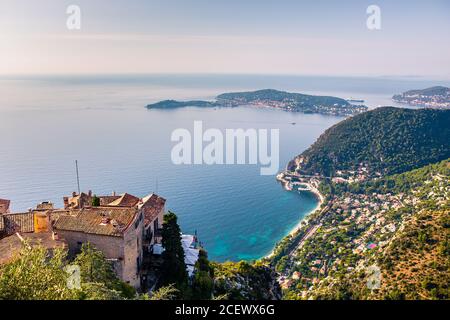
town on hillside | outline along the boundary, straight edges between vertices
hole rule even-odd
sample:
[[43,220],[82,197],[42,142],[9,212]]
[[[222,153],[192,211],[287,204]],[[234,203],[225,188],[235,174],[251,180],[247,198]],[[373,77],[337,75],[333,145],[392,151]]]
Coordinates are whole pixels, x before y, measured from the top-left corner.
[[[382,180],[381,173],[377,171],[372,171],[367,164],[361,163],[356,170],[338,170],[335,177],[326,177],[319,174],[311,175],[302,174],[303,158],[299,157],[296,161],[296,165],[278,175],[277,178],[287,190],[308,190],[318,195],[322,206],[304,220],[296,232],[285,242],[279,244],[271,258],[279,274],[278,281],[286,297],[293,299],[317,299],[320,295],[324,297],[337,287],[345,275],[364,274],[364,270],[370,266],[370,256],[376,252],[380,254],[391,251],[399,237],[397,231],[401,232],[415,222],[413,212],[418,212],[425,216],[420,219],[432,221],[428,216],[427,206],[431,203],[436,212],[446,209],[450,200],[450,189],[448,175],[440,174],[437,169],[423,170],[421,184],[417,184],[412,190],[395,188],[394,180],[390,181],[391,189],[378,188],[354,190],[347,187],[353,183]],[[393,291],[392,282],[385,280],[377,297],[374,290],[372,298],[380,298],[382,293]],[[401,272],[413,267],[407,265],[393,273],[399,279],[404,276]],[[326,190],[324,182],[333,185],[334,191]],[[424,243],[431,240],[426,238],[422,239],[419,232],[418,239]],[[439,167],[449,167],[448,161],[444,161]],[[360,282],[354,280],[348,280],[353,285]],[[424,293],[420,293],[423,298],[430,298]],[[439,224],[439,216],[433,224]],[[418,265],[423,262],[418,260],[414,262]],[[399,184],[404,180],[398,177]]]
[[[166,199],[153,193],[141,198],[127,193],[121,194],[102,195],[98,196],[90,192],[63,196],[63,208],[56,208],[52,202],[44,202],[37,204],[36,208],[30,209],[26,212],[13,213],[10,209],[11,200],[0,199],[0,264],[8,263],[21,248],[23,243],[34,244],[39,244],[50,250],[57,248],[66,248],[70,256],[74,256],[80,252],[83,244],[90,243],[106,257],[112,264],[115,272],[119,278],[141,292],[150,292],[156,287],[161,271],[162,259],[161,255],[164,250],[162,243],[162,226],[165,209]],[[199,256],[200,247],[196,236],[181,234],[181,241],[185,257],[186,270],[189,276],[193,276],[194,266]]]

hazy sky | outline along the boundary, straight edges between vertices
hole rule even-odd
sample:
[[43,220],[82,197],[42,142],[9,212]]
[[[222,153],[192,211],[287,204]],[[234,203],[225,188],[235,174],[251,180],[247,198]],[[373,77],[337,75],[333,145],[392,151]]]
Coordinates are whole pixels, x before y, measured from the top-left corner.
[[[450,79],[450,0],[416,1],[374,1],[356,0],[351,1],[249,0],[121,0],[0,0],[0,74],[130,73],[243,73],[408,76],[417,76]],[[81,7],[81,30],[68,30],[66,9],[71,3]],[[371,3],[381,7],[381,30],[368,30],[366,9]]]

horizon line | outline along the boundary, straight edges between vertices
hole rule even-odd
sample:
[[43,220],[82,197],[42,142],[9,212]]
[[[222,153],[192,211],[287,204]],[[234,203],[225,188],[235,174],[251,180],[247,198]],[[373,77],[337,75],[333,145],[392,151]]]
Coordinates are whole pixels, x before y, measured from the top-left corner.
[[21,80],[19,79],[46,77],[50,78],[55,77],[115,77],[132,76],[136,77],[153,76],[260,76],[283,77],[291,77],[344,78],[369,79],[407,80],[414,81],[426,80],[431,81],[450,81],[450,77],[446,79],[444,76],[434,75],[391,75],[349,74],[345,75],[341,74],[319,74],[297,73],[273,73],[269,72],[253,73],[227,72],[125,72],[119,73],[115,72],[107,73],[89,73],[63,72],[61,73],[20,73],[0,74],[0,79],[3,80]]

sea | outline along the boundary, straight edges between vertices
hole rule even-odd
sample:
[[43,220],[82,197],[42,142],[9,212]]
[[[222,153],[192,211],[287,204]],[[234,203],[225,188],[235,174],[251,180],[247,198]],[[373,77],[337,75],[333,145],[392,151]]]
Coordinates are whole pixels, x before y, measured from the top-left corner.
[[370,109],[385,105],[403,106],[391,102],[392,95],[406,90],[423,88],[435,85],[449,85],[449,82],[406,77],[402,78],[381,77],[375,78],[262,75],[198,75],[157,74],[151,75],[84,75],[0,76],[0,198],[11,199],[13,212],[23,212],[43,201],[52,201],[56,207],[63,207],[62,197],[77,190],[75,160],[78,161],[80,186],[83,191],[91,190],[98,195],[126,192],[141,197],[153,192],[167,199],[166,209],[176,213],[183,233],[196,234],[212,260],[221,261],[256,260],[270,253],[276,243],[284,237],[307,215],[317,206],[317,199],[309,192],[285,191],[272,175],[260,175],[260,165],[175,165],[171,158],[171,151],[175,144],[171,139],[172,131],[181,128],[193,131],[194,121],[203,121],[204,129],[278,129],[280,134],[280,172],[286,166],[287,162],[310,146],[326,129],[344,119],[343,117],[296,113],[244,106],[236,108],[200,108],[192,107],[168,110],[147,110],[145,105],[166,99],[192,100],[197,99],[211,100],[220,93],[269,88],[311,94],[331,95],[347,99],[363,99]]

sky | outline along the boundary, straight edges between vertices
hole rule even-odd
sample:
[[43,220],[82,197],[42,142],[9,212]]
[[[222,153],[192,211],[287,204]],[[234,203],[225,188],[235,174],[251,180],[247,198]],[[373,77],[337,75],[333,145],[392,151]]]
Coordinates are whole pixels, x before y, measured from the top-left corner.
[[[107,0],[0,0],[0,75],[37,74],[212,73],[370,76],[423,77],[433,79],[450,79],[450,1],[444,0],[419,1],[391,0],[306,1],[296,0]],[[381,30],[369,30],[365,24],[369,16],[366,11],[369,5],[377,5],[381,11]],[[78,5],[81,11],[81,30],[69,30],[66,25],[69,16],[66,12],[68,5]]]

